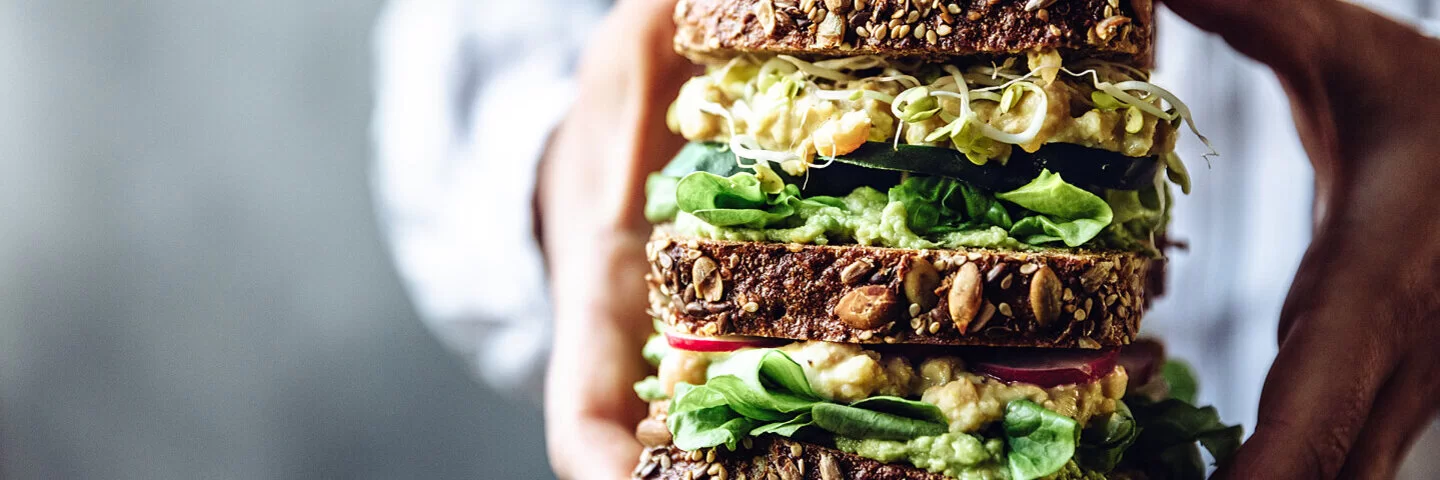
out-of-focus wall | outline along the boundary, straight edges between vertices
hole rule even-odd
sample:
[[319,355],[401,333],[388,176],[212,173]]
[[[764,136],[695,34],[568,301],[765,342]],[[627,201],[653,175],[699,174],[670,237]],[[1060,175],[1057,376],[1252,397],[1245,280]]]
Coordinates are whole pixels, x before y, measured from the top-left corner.
[[231,1],[148,0],[0,0],[0,431],[0,478],[547,478],[538,408],[502,401],[473,382],[460,362],[444,353],[413,315],[378,237],[367,185],[371,31],[379,0],[267,0]]

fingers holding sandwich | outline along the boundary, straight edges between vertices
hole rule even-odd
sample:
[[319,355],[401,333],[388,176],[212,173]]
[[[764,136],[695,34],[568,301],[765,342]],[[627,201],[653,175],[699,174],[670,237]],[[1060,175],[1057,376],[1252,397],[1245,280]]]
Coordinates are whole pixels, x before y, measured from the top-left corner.
[[616,480],[628,478],[642,447],[634,438],[634,425],[645,415],[645,404],[634,397],[632,385],[644,377],[646,362],[635,356],[651,327],[646,313],[644,240],[649,229],[640,214],[645,176],[677,151],[682,143],[665,129],[665,109],[689,74],[691,65],[672,50],[674,0],[625,0],[618,3],[590,38],[577,72],[576,98],[562,125],[555,131],[540,168],[536,202],[549,277],[555,324],[554,348],[546,383],[546,431],[551,463],[560,478]]

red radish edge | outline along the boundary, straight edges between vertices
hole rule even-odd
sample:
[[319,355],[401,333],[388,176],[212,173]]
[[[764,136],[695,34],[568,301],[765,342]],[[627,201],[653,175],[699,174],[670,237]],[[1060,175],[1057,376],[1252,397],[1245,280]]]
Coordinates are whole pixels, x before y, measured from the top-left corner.
[[671,332],[666,332],[667,343],[673,348],[683,350],[699,352],[727,352],[745,348],[777,346],[789,342],[785,340],[761,337],[734,336],[712,337],[707,337],[688,335]]
[[1018,382],[1032,384],[1046,388],[1064,385],[1089,383],[1104,377],[1115,369],[1119,355],[1118,348],[1104,351],[1079,351],[1045,352],[1041,351],[1009,352],[972,363],[969,368],[975,372],[1008,383]]

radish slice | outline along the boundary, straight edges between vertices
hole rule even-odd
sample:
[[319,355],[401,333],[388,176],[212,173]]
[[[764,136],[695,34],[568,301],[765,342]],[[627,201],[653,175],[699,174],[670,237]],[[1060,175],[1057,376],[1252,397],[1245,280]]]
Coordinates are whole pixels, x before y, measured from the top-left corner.
[[1124,366],[1129,376],[1131,385],[1139,386],[1148,384],[1159,371],[1160,367],[1164,363],[1165,353],[1163,345],[1157,341],[1149,339],[1140,339],[1122,348],[1118,360],[1119,364]]
[[1064,385],[1090,383],[1111,373],[1115,368],[1119,354],[1118,349],[1100,351],[1084,350],[1012,350],[997,352],[982,359],[977,359],[969,366],[972,371],[1006,382],[1016,382],[1033,384],[1046,388]]
[[671,332],[666,332],[667,343],[673,348],[697,352],[728,352],[744,348],[752,348],[778,346],[790,342],[786,340],[761,337],[735,336],[706,337],[689,335]]

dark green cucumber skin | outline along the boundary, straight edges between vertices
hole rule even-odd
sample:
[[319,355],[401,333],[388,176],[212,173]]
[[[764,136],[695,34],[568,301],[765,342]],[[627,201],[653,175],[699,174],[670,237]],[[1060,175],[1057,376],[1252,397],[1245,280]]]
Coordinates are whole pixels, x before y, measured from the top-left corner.
[[[1091,191],[1112,190],[1138,190],[1152,184],[1160,166],[1157,157],[1129,157],[1118,153],[1069,144],[1047,144],[1032,154],[1016,148],[1007,163],[991,162],[983,166],[972,163],[960,152],[948,148],[905,145],[894,146],[888,143],[868,142],[853,152],[837,158],[826,167],[810,169],[808,175],[794,176],[781,171],[776,172],[788,183],[798,185],[804,195],[843,196],[863,185],[885,191],[899,183],[906,173],[955,178],[992,192],[1011,191],[1030,182],[1046,169],[1059,174],[1069,183]],[[662,171],[665,175],[679,177],[694,171],[704,171],[725,177],[747,170],[739,166],[733,153],[718,143],[691,143],[677,156],[676,161]],[[817,158],[817,163],[824,163],[827,159]]]

